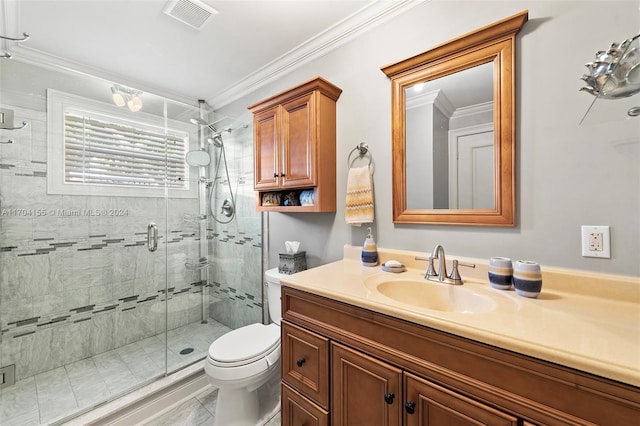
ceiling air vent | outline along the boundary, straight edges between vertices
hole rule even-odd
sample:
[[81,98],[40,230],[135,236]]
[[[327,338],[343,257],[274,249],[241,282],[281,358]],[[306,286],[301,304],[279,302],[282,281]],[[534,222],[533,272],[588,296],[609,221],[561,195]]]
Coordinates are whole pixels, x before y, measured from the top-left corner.
[[218,12],[208,5],[198,0],[170,0],[164,8],[164,13],[173,18],[193,28],[200,30],[213,19]]

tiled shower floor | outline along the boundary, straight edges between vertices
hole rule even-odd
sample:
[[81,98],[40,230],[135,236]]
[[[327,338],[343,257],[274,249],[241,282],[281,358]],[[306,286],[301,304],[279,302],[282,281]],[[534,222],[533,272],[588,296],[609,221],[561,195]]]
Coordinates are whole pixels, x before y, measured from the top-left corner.
[[[165,335],[155,336],[19,381],[14,385],[0,391],[0,424],[4,426],[21,426],[50,424],[78,411],[124,393],[147,381],[164,374],[165,368]],[[207,324],[194,323],[168,332],[167,357],[168,371],[172,372],[201,358],[208,350],[209,345],[218,337],[231,329],[213,320]],[[194,348],[193,352],[181,356],[180,351],[187,348]]]

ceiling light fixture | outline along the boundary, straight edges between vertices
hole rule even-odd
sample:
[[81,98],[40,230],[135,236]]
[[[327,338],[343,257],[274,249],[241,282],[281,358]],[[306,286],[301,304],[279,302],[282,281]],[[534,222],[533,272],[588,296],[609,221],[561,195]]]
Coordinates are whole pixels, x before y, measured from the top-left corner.
[[141,97],[143,92],[115,84],[117,85],[111,86],[112,97],[113,101],[116,106],[121,107],[126,105],[133,112],[137,112],[142,108],[143,104]]
[[112,97],[113,101],[116,106],[121,107],[125,105],[126,103],[124,96],[121,92],[114,87],[111,87]]

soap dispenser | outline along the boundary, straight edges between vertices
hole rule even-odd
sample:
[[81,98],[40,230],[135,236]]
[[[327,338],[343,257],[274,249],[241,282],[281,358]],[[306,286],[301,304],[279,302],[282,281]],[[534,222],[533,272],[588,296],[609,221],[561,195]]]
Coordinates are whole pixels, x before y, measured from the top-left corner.
[[362,251],[362,263],[364,266],[373,267],[378,264],[378,253],[376,244],[372,236],[371,229],[369,226],[367,238],[365,239]]

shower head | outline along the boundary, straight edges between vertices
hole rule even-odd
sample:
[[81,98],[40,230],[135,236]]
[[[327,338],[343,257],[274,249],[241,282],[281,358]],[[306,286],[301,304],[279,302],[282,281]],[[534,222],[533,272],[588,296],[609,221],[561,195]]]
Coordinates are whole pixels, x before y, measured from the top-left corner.
[[207,128],[213,132],[214,133],[219,133],[219,132],[213,125],[213,124],[208,123],[204,120],[198,117],[194,117],[189,119],[189,121],[193,124],[199,125]]

